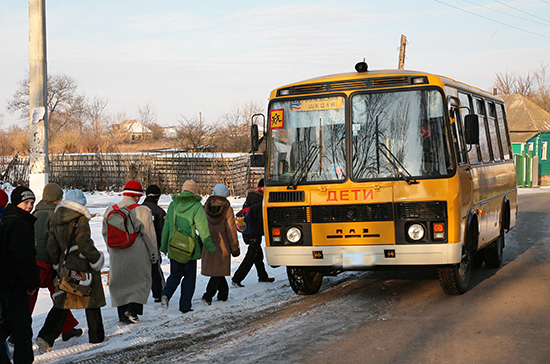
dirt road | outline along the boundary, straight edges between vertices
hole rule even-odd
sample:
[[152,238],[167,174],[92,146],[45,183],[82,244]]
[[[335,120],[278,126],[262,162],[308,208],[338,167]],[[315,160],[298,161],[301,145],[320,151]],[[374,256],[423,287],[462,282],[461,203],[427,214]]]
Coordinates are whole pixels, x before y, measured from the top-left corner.
[[435,272],[395,272],[363,273],[323,290],[319,296],[307,297],[238,333],[215,349],[195,354],[196,361],[220,362],[349,363],[550,363],[550,192],[520,195],[520,211],[516,227],[508,234],[503,266],[499,269],[480,268],[474,271],[469,291],[462,296],[446,296],[439,286]]

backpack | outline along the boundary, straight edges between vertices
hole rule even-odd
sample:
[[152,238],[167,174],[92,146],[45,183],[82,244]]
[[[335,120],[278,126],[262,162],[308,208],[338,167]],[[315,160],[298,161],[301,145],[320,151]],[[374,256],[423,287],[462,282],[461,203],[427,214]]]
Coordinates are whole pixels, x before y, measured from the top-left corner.
[[185,264],[189,262],[192,258],[196,243],[195,239],[184,234],[185,233],[180,232],[176,225],[176,215],[178,215],[178,212],[174,210],[173,231],[169,242],[168,251],[170,258],[175,260],[180,263]]
[[245,235],[251,234],[254,229],[254,222],[251,211],[251,207],[246,207],[237,212],[236,217],[236,227],[238,231]]
[[138,232],[136,232],[130,216],[130,211],[141,205],[138,204],[133,204],[125,207],[119,208],[117,204],[115,204],[112,211],[108,214],[106,219],[107,227],[107,247],[115,249],[126,248],[132,245],[135,241],[138,235]]

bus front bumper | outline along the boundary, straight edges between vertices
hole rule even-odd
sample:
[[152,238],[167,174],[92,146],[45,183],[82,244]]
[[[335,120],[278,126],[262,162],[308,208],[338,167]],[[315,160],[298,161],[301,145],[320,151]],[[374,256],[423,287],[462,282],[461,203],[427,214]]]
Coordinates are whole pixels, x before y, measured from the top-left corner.
[[462,243],[454,244],[394,245],[348,246],[299,246],[265,247],[268,264],[272,266],[321,266],[347,270],[366,269],[378,266],[413,265],[437,265],[456,264],[460,262],[462,257]]

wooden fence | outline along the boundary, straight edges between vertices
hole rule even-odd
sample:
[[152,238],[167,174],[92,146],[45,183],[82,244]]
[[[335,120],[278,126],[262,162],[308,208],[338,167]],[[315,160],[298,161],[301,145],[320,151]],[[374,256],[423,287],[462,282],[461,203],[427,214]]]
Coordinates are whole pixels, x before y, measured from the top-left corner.
[[[210,194],[216,184],[225,183],[233,196],[244,196],[249,188],[254,187],[259,179],[263,177],[263,169],[250,168],[248,154],[220,153],[134,153],[127,154],[116,153],[107,154],[77,154],[49,155],[49,181],[57,183],[64,188],[78,188],[85,191],[96,190],[107,190],[120,191],[128,180],[133,179],[140,181],[144,185],[157,184],[164,193],[174,193],[181,192],[181,188],[186,179],[192,179],[196,181],[199,187],[199,193],[203,195]],[[14,185],[28,184],[28,157],[10,158],[0,156],[0,176],[5,175],[3,180]]]

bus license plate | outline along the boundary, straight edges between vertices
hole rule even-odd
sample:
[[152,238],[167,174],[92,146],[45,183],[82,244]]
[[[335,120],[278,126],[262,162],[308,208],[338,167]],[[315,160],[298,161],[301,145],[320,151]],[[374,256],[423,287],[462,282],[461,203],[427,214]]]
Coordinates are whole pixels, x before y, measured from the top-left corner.
[[343,268],[357,268],[374,266],[375,264],[374,258],[371,254],[367,254],[360,252],[345,252],[343,255]]
[[324,259],[323,254],[323,252],[321,251],[314,251],[312,252],[313,254],[313,259]]

